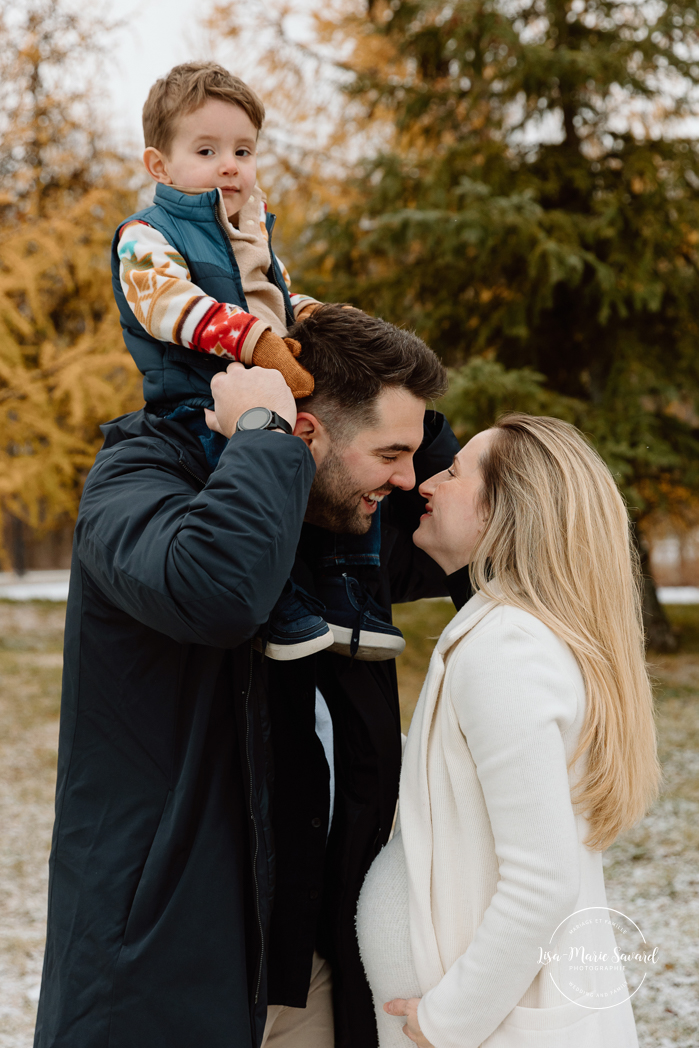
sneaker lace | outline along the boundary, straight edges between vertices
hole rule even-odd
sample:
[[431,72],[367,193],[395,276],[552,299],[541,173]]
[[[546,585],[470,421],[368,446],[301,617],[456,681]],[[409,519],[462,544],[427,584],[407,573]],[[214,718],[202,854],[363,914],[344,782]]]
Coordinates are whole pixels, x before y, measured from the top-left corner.
[[344,583],[358,605],[359,605],[353,625],[350,643],[350,658],[354,659],[359,647],[361,629],[366,613],[371,611],[379,618],[386,620],[386,612],[359,584],[353,577],[343,572]]

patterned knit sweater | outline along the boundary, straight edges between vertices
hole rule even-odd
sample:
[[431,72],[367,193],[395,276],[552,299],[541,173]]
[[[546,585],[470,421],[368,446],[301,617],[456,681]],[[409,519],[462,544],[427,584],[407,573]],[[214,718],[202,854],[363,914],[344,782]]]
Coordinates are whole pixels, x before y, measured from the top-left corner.
[[[230,303],[221,303],[207,295],[191,281],[186,259],[170,245],[159,231],[139,220],[128,222],[121,228],[118,249],[121,285],[127,300],[136,318],[151,336],[159,340],[245,363],[251,363],[255,345],[264,330],[271,330],[282,337],[287,333],[282,292],[266,278],[271,261],[265,218],[267,207],[262,190],[256,185],[250,198],[238,214],[238,227],[232,225],[226,214],[222,196],[219,191],[219,220],[229,237],[250,312]],[[314,299],[297,293],[290,295],[295,316]],[[206,191],[177,187],[179,191],[193,196]],[[285,266],[280,262],[283,276],[290,290],[290,279]]]

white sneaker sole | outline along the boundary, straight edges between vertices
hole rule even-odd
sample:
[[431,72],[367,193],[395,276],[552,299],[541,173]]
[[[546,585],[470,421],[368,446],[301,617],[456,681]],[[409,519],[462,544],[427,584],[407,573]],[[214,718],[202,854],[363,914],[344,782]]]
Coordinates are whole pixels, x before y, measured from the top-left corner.
[[[355,658],[361,661],[384,661],[398,657],[404,651],[406,643],[404,638],[361,630],[359,640],[359,645]],[[330,648],[331,651],[350,657],[350,649],[352,634],[351,629],[328,623],[334,637],[334,642]]]
[[[329,630],[327,634],[295,644],[285,645],[268,642],[263,653],[268,657],[277,661],[291,661],[307,657],[331,646],[334,642],[333,632]],[[253,646],[257,651],[262,651],[262,642],[257,636],[253,641]]]

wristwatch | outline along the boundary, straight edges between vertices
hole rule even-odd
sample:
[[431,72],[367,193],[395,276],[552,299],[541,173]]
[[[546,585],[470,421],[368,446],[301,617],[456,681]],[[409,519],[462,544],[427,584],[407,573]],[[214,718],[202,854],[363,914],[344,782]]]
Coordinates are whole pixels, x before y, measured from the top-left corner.
[[273,411],[265,407],[255,407],[245,411],[238,419],[235,432],[243,432],[280,429],[287,434],[292,434],[293,430],[288,421]]

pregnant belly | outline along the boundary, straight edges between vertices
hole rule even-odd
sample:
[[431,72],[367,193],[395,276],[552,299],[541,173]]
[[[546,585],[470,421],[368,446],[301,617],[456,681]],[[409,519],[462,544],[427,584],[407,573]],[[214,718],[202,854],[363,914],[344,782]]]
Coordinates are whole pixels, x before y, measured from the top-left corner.
[[422,996],[414,967],[410,942],[407,870],[401,836],[399,832],[379,853],[366,876],[359,898],[357,916],[357,932],[361,956],[374,999],[378,1018],[381,1012],[382,1004],[396,997],[406,998]]

